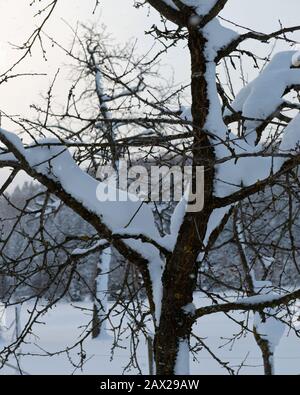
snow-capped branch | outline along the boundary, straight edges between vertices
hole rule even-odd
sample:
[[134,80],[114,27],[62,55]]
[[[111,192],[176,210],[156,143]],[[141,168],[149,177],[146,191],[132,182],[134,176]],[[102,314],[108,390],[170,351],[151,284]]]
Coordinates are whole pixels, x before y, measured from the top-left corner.
[[140,240],[143,243],[147,243],[152,245],[156,248],[166,257],[170,256],[171,252],[171,250],[162,245],[159,241],[155,240],[144,234],[138,234],[136,233],[128,234],[127,229],[125,233],[119,233],[121,234],[115,233],[113,235],[114,239],[128,240],[132,239],[136,240]]
[[229,0],[213,0],[209,1],[205,0],[147,0],[148,3],[169,20],[178,25],[181,26],[197,28],[202,28],[205,26],[220,13]]
[[[93,178],[79,168],[65,147],[51,146],[51,140],[44,140],[42,145],[38,147],[24,147],[20,139],[14,134],[0,128],[0,140],[8,149],[18,163],[13,161],[14,165],[23,170],[30,176],[46,187],[49,192],[55,195],[70,208],[90,224],[99,234],[101,238],[105,239],[118,250],[120,254],[138,268],[143,277],[144,285],[147,291],[151,312],[159,314],[159,299],[155,305],[154,298],[160,297],[160,290],[155,288],[155,278],[161,276],[161,264],[160,251],[152,245],[135,239],[123,240],[118,237],[114,238],[114,229],[126,228],[129,233],[133,227],[138,233],[142,233],[151,238],[156,239],[160,237],[156,228],[151,208],[146,204],[134,202],[129,199],[120,202],[114,201],[99,201],[98,196],[107,187]],[[142,231],[147,223],[146,232]],[[45,145],[49,141],[50,145]]]
[[214,197],[213,207],[218,208],[225,207],[229,205],[232,205],[242,200],[263,190],[266,186],[274,184],[282,175],[286,174],[296,167],[296,166],[300,164],[300,155],[296,155],[285,161],[281,168],[281,169],[267,177],[265,179],[259,180],[251,185],[245,186],[239,190],[227,196],[223,197]]
[[214,0],[215,4],[210,8],[209,12],[205,15],[203,17],[199,25],[200,28],[204,27],[206,25],[213,19],[222,11],[226,4],[227,4],[228,0]]
[[[286,102],[283,97],[292,89],[297,89],[300,85],[300,70],[293,65],[293,58],[297,52],[295,51],[287,51],[278,53],[274,56],[266,68],[261,72],[257,78],[252,81],[241,90],[235,99],[230,105],[236,113],[240,113],[243,117],[255,119],[244,121],[245,133],[245,138],[249,140],[249,137],[253,140],[253,136],[249,136],[252,132],[256,133],[256,144],[259,142],[263,131],[276,114],[286,106],[291,107],[291,104]],[[230,115],[231,110],[226,110],[225,115]]]
[[147,0],[148,3],[154,8],[162,15],[167,18],[167,19],[180,26],[184,25],[184,22],[182,16],[178,10],[173,6],[175,6],[173,2],[168,0],[164,1],[165,0]]
[[105,240],[100,240],[90,247],[88,248],[82,249],[76,248],[78,249],[73,250],[71,255],[73,259],[74,258],[77,259],[85,257],[93,253],[102,251],[109,247],[111,245]]
[[[103,77],[101,69],[97,63],[95,55],[94,50],[88,47],[88,52],[90,55],[90,59],[91,67],[95,75],[95,90],[98,98],[99,104],[99,109],[102,117],[106,120],[111,118],[111,114],[107,105],[106,95],[103,83]],[[115,138],[115,130],[116,128],[114,124],[110,123],[104,123],[105,131],[105,135],[110,146],[110,149],[112,154],[112,158],[114,166],[118,159],[118,153],[116,149]]]
[[[287,51],[275,55],[271,62],[258,77],[241,90],[230,107],[249,119],[243,123],[243,136],[239,137],[235,133],[228,132],[229,145],[216,145],[215,149],[217,156],[216,162],[218,171],[215,186],[215,196],[213,204],[215,208],[226,207],[262,190],[267,185],[274,183],[281,175],[286,173],[299,164],[300,118],[298,114],[282,131],[282,140],[278,148],[274,149],[271,156],[264,155],[264,147],[259,142],[263,130],[284,107],[298,109],[298,104],[289,103],[283,97],[290,89],[298,89],[300,82],[300,70],[295,68],[293,60],[296,51]],[[227,110],[226,114],[232,111]],[[229,157],[233,159],[225,159]]]
[[288,33],[292,33],[296,32],[300,30],[300,26],[292,26],[294,27],[283,28],[276,31],[268,34],[251,31],[248,32],[239,36],[232,41],[226,46],[220,49],[217,55],[216,60],[218,62],[223,58],[229,55],[236,50],[239,45],[246,40],[251,39],[263,42],[268,42],[269,40],[283,36]]
[[[140,202],[102,202],[98,200],[97,194],[102,188],[106,187],[81,170],[77,165],[66,148],[59,146],[51,146],[53,140],[43,140],[43,144],[38,147],[29,147],[25,149],[20,139],[12,133],[0,129],[0,140],[11,152],[15,159],[10,155],[8,163],[5,157],[2,166],[12,162],[13,167],[20,168],[47,187],[49,191],[57,196],[71,208],[92,224],[102,237],[111,242],[126,256],[133,257],[137,264],[146,265],[152,255],[156,256],[157,251],[153,246],[147,250],[143,242],[141,250],[147,255],[142,256],[138,251],[140,242],[136,241],[129,241],[125,244],[121,239],[115,240],[113,236],[114,229],[120,229],[128,224],[136,212],[132,225],[139,230],[138,222],[142,221],[144,230],[145,222],[149,224],[147,235],[160,238],[155,226],[151,209],[146,204],[140,207]],[[130,225],[126,230],[130,232]],[[48,141],[50,145],[46,146]]]
[[235,302],[219,304],[217,305],[205,306],[200,308],[195,311],[194,319],[196,319],[210,314],[224,312],[222,313],[227,313],[231,311],[256,311],[263,310],[267,308],[273,308],[278,307],[282,305],[286,305],[300,298],[300,289],[295,291],[287,294],[283,296],[267,295],[258,295],[242,299]]

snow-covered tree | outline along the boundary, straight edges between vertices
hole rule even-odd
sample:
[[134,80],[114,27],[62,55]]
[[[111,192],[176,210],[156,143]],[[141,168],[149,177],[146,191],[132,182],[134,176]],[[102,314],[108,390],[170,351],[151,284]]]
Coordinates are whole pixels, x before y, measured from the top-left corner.
[[[293,94],[300,86],[299,52],[290,49],[273,55],[266,67],[233,98],[219,75],[220,67],[228,57],[234,63],[234,54],[241,55],[244,42],[248,39],[266,43],[275,38],[293,42],[286,36],[300,29],[299,25],[269,33],[260,33],[250,30],[242,34],[228,27],[219,17],[228,0],[147,0],[144,4],[156,9],[167,24],[152,29],[152,35],[167,43],[157,56],[162,56],[165,50],[180,40],[186,40],[191,58],[190,91],[189,96],[184,87],[171,89],[169,85],[159,85],[153,71],[157,66],[155,57],[151,60],[134,58],[131,48],[127,48],[127,56],[120,56],[119,48],[113,48],[110,56],[105,56],[100,44],[89,43],[85,56],[77,57],[68,51],[88,74],[93,87],[77,100],[74,85],[69,93],[67,107],[63,113],[55,112],[48,103],[45,109],[38,107],[39,121],[22,121],[23,129],[31,136],[33,126],[52,138],[31,139],[30,143],[24,143],[16,133],[0,129],[0,140],[3,146],[0,158],[0,166],[14,169],[1,191],[7,187],[18,172],[22,169],[93,227],[96,236],[83,255],[112,246],[139,271],[148,300],[148,309],[153,321],[156,374],[183,374],[189,371],[189,347],[193,327],[203,316],[220,312],[243,311],[255,311],[255,333],[262,339],[276,309],[280,306],[287,306],[300,297],[300,290],[276,294],[272,291],[266,294],[263,287],[253,284],[253,277],[249,277],[248,296],[229,301],[214,295],[211,306],[197,307],[192,303],[199,273],[207,256],[238,204],[280,181],[283,177],[295,172],[299,163],[300,117],[298,96]],[[149,156],[159,164],[172,158],[181,164],[190,163],[194,169],[190,190],[197,190],[196,167],[204,167],[204,207],[200,212],[189,211],[186,197],[182,198],[171,217],[171,234],[162,236],[158,230],[154,217],[155,204],[147,201],[131,201],[125,191],[118,191],[123,198],[118,201],[100,201],[107,187],[106,181],[98,181],[86,172],[86,163],[90,168],[109,162],[116,164],[120,156],[132,158],[133,153],[140,154],[145,161]],[[109,87],[103,96],[101,78],[108,82]],[[181,105],[185,92],[189,98],[191,106]],[[74,271],[76,266],[71,259],[65,263]],[[34,45],[34,34],[27,47]],[[145,327],[142,316],[139,327]],[[293,110],[287,116],[285,110]],[[110,62],[115,56],[117,63]],[[262,316],[271,316],[263,321]]]

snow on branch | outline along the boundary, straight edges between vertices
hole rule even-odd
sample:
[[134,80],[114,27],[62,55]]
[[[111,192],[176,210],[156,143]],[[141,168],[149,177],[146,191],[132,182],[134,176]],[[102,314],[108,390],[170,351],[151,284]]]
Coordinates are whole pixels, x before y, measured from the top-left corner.
[[[259,76],[242,89],[233,102],[231,106],[235,112],[239,113],[244,117],[251,120],[246,120],[244,124],[245,130],[245,136],[251,144],[255,138],[259,142],[265,120],[269,123],[270,117],[273,118],[285,103],[284,96],[286,92],[300,85],[300,69],[293,68],[296,63],[293,59],[298,53],[294,51],[285,51],[275,55],[269,64],[262,72]],[[225,116],[232,113],[230,109],[225,112]]]
[[[257,178],[257,181],[247,186],[237,188],[237,184],[233,187],[237,190],[226,196],[221,197],[215,196],[213,204],[213,207],[218,208],[225,207],[229,205],[232,205],[242,200],[263,190],[268,186],[273,184],[281,176],[287,173],[294,168],[300,164],[300,155],[296,155],[291,157],[283,163],[282,167],[278,171],[271,174],[262,179]],[[255,168],[259,168],[259,165],[266,166],[266,163],[261,162],[266,158],[261,157],[259,161],[252,163],[257,163]],[[251,162],[248,162],[249,166],[248,169],[251,169]],[[276,162],[279,163],[283,160],[279,157],[280,161]],[[256,177],[255,173],[250,176]],[[245,170],[246,172],[246,165]]]
[[[296,51],[287,51],[275,55],[271,62],[257,78],[242,89],[232,104],[232,109],[248,119],[244,121],[244,135],[240,137],[228,131],[228,144],[215,144],[215,150],[217,158],[217,170],[215,186],[215,207],[223,207],[259,191],[265,186],[299,163],[300,118],[298,114],[283,131],[279,149],[268,156],[263,155],[264,149],[263,145],[259,143],[261,133],[270,121],[283,106],[292,107],[283,97],[288,90],[300,87],[300,70],[292,66]],[[227,110],[225,114],[229,114],[232,110]]]
[[[38,146],[24,147],[20,139],[12,133],[0,129],[0,139],[14,155],[14,159],[18,161],[18,165],[30,175],[38,180],[50,190],[69,205],[72,201],[72,208],[78,211],[83,210],[86,216],[94,216],[98,229],[105,239],[112,242],[114,230],[126,229],[126,232],[142,234],[151,239],[159,239],[159,234],[156,228],[151,208],[147,204],[130,200],[126,192],[119,191],[122,196],[121,201],[101,201],[101,195],[105,193],[107,185],[96,180],[83,171],[74,161],[69,152],[65,147],[53,144],[59,141],[55,139],[45,139],[39,142]],[[138,239],[134,240],[125,241],[129,248],[142,254],[145,259],[150,261],[158,258],[158,250],[151,245],[142,242]],[[13,157],[9,154],[10,161]]]
[[179,12],[182,11],[189,10],[189,9],[200,16],[204,16],[212,12],[217,7],[215,6],[220,6],[221,3],[225,3],[229,0],[223,1],[225,0],[169,0],[163,0],[160,2],[164,3],[173,9]]
[[[24,147],[20,139],[14,134],[0,128],[0,140],[13,155],[13,159],[18,161],[18,166],[28,174],[46,187],[50,193],[54,194],[95,228],[101,238],[105,239],[116,248],[123,257],[139,268],[143,276],[144,284],[150,297],[149,301],[151,311],[155,312],[157,321],[160,315],[162,287],[161,282],[163,263],[160,254],[163,248],[157,248],[160,244],[150,243],[146,240],[159,240],[160,236],[155,224],[151,208],[144,202],[131,200],[126,192],[119,190],[119,197],[122,197],[117,201],[102,201],[101,197],[105,193],[107,185],[96,180],[83,171],[75,162],[66,147],[57,145],[58,139],[45,139],[39,142],[39,145]],[[114,231],[120,232],[121,228],[132,236],[128,239],[122,239],[119,234],[114,238]],[[79,258],[91,252],[85,251]]]
[[174,23],[179,25],[183,25],[184,23],[182,16],[180,13],[172,0],[147,0],[148,3],[154,8],[162,15],[166,18]]
[[205,306],[198,309],[195,312],[194,318],[196,319],[201,317],[207,315],[220,312],[227,313],[231,311],[256,311],[263,310],[266,308],[273,308],[278,307],[282,305],[286,305],[300,298],[300,289],[282,296],[280,295],[269,294],[257,295],[235,301],[237,302],[225,303],[217,305]]
[[244,34],[239,35],[225,46],[219,50],[216,59],[217,62],[231,53],[236,50],[239,45],[246,40],[251,39],[263,42],[267,42],[272,39],[282,36],[285,40],[290,41],[284,36],[288,33],[292,33],[296,32],[300,30],[300,25],[287,28],[282,28],[274,32],[268,34],[251,31]]
[[89,255],[96,252],[102,251],[108,248],[109,248],[109,243],[105,240],[100,240],[90,247],[84,249],[78,248],[72,251],[72,252],[71,256],[74,258],[81,258]]
[[217,16],[227,3],[229,0],[148,0],[146,1],[165,17],[179,26],[191,26],[201,28],[208,24],[213,19]]
[[199,1],[187,0],[184,2],[197,3],[199,4],[196,7],[196,11],[198,15],[202,16],[201,22],[199,23],[199,27],[201,28],[208,24],[208,23],[218,15],[225,6],[227,4],[228,0],[201,0]]

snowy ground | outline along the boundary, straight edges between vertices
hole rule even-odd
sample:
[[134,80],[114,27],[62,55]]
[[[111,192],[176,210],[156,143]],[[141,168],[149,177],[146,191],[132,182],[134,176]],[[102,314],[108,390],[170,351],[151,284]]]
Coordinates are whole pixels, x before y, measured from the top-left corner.
[[[245,367],[241,370],[240,374],[261,374],[262,370],[260,354],[251,335],[239,340],[231,350],[229,346],[219,348],[222,344],[226,343],[226,339],[239,331],[238,327],[230,320],[220,313],[200,320],[196,328],[196,333],[202,337],[208,339],[207,343],[221,360],[230,361],[231,366],[238,366],[246,357]],[[64,348],[74,342],[81,331],[80,327],[90,321],[90,314],[86,311],[84,312],[66,303],[61,303],[43,318],[46,325],[42,324],[35,327],[35,336],[31,337],[30,344],[23,346],[22,351],[29,351],[33,353],[42,353],[41,348],[48,351],[55,351]],[[83,374],[121,374],[128,361],[129,352],[126,348],[128,341],[123,341],[125,349],[119,348],[115,353],[114,359],[110,361],[111,338],[99,341],[87,340],[85,348],[87,352],[87,361],[84,367]],[[53,357],[40,357],[24,356],[21,360],[21,365],[24,371],[30,374],[80,374],[80,371],[75,371],[64,353],[63,355]],[[275,364],[277,374],[300,374],[300,341],[295,335],[286,333],[276,351]],[[198,354],[198,362],[191,361],[191,374],[228,374],[211,357],[205,350]],[[144,340],[141,340],[141,346],[138,353],[141,367],[144,373],[148,374],[147,349]],[[7,325],[13,321],[13,312],[11,308],[7,313]],[[5,374],[13,374],[14,370],[7,366],[0,373]],[[86,309],[91,309],[91,304],[87,302],[75,304]],[[197,296],[198,305],[204,305],[206,300]],[[24,324],[27,311],[23,306],[22,319]],[[70,353],[74,358],[78,352],[78,349]],[[12,334],[9,330],[5,337],[9,338]],[[10,363],[15,366],[15,361],[11,358]],[[132,371],[128,374],[136,374],[138,371]],[[241,319],[238,313],[234,318]],[[0,348],[4,345],[2,341]]]

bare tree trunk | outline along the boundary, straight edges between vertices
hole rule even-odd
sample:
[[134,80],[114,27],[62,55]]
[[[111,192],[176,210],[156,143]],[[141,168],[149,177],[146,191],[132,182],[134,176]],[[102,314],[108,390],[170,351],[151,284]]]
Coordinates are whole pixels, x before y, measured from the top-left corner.
[[[196,289],[198,268],[197,259],[203,245],[209,219],[213,209],[211,205],[213,192],[214,170],[214,151],[207,135],[203,130],[209,109],[209,103],[207,91],[207,82],[205,78],[206,66],[206,60],[204,55],[205,41],[197,29],[189,31],[189,46],[191,57],[191,68],[192,112],[194,128],[193,161],[193,167],[204,166],[205,173],[204,207],[202,211],[195,213],[187,212],[180,229],[176,245],[172,256],[167,260],[163,278],[163,294],[160,320],[155,339],[155,352],[157,375],[172,375],[180,372],[175,369],[180,345],[189,343],[194,318],[183,309],[193,302],[193,294]],[[195,186],[196,180],[193,175],[192,184],[193,190],[196,190]]]
[[[242,266],[245,276],[245,282],[247,289],[247,296],[256,296],[255,287],[255,275],[254,270],[251,266],[248,261],[247,255],[245,247],[246,246],[246,242],[244,230],[240,220],[237,217],[237,212],[235,209],[234,216],[234,231],[241,260]],[[261,351],[264,367],[264,375],[274,375],[273,352],[267,339],[264,339],[259,333],[255,325],[254,324],[253,329],[254,338],[257,344]],[[259,314],[261,320],[264,321],[267,319],[262,310],[256,314]],[[242,211],[240,208],[240,213],[242,216]]]
[[106,330],[105,315],[106,315],[108,299],[108,279],[110,267],[111,255],[111,248],[109,247],[102,252],[100,256],[98,261],[96,274],[95,279],[94,301],[93,310],[92,334],[92,338],[97,338],[104,334]]

